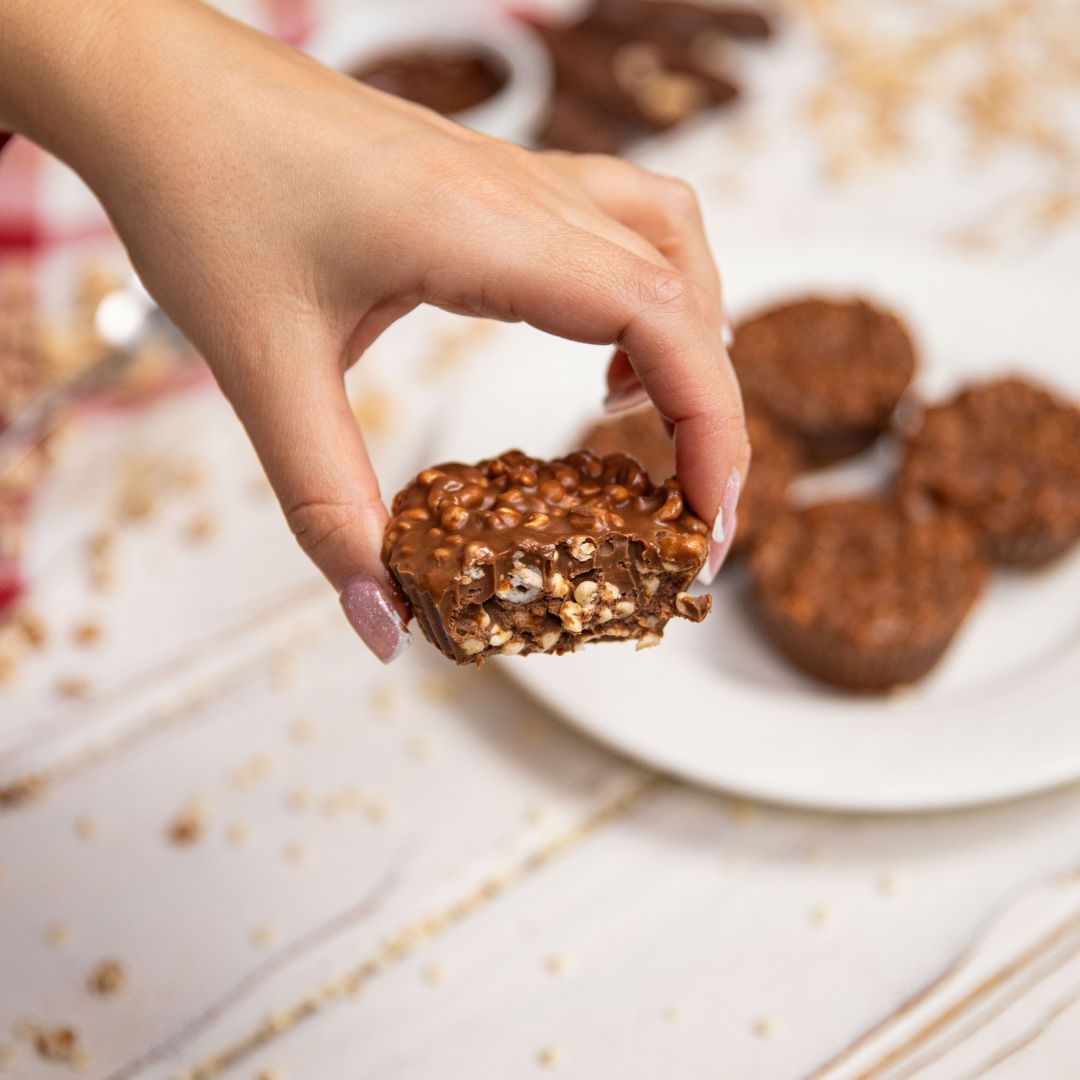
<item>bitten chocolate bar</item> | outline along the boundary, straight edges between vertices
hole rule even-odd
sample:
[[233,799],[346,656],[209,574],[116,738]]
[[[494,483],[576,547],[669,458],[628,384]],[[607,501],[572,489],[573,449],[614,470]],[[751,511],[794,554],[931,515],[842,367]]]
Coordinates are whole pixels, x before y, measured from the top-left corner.
[[634,639],[639,649],[657,644],[673,615],[700,622],[711,610],[711,596],[693,596],[687,590],[706,562],[709,544],[707,524],[686,508],[676,479],[653,485],[641,465],[624,453],[601,458],[585,450],[546,463],[515,450],[472,466],[454,463],[427,469],[395,497],[383,544],[383,560],[409,602],[426,637],[457,663],[478,662],[493,654],[567,653],[588,642]]

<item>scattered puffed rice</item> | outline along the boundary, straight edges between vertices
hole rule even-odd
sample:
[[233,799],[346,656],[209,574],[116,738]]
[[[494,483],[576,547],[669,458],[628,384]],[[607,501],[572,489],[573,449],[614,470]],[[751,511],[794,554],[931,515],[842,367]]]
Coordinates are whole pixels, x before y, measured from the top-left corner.
[[307,857],[307,853],[306,849],[302,843],[298,841],[293,841],[286,843],[283,849],[283,856],[287,862],[296,865],[300,864],[306,861]]
[[409,757],[416,761],[423,761],[430,757],[431,753],[431,743],[426,737],[418,736],[409,740],[406,745],[406,752]]
[[75,625],[72,630],[72,639],[77,646],[84,647],[91,647],[99,643],[103,635],[103,629],[100,624],[92,620],[86,620]]
[[82,676],[64,676],[56,681],[56,690],[58,696],[68,699],[83,699],[90,694],[92,687],[90,680]]
[[34,1031],[34,1046],[39,1057],[46,1061],[74,1064],[80,1060],[82,1053],[79,1047],[77,1034],[72,1028],[58,1027],[53,1029],[39,1028]]
[[267,922],[257,925],[252,932],[251,937],[254,944],[261,947],[266,947],[274,943],[277,939],[279,935],[278,927],[273,923]]
[[67,926],[58,922],[47,927],[45,934],[45,938],[48,943],[54,945],[64,944],[68,940],[69,934]]
[[81,816],[74,822],[74,829],[77,836],[82,839],[88,841],[96,838],[98,831],[98,825],[95,818],[88,816]]
[[560,975],[567,971],[569,964],[568,957],[563,953],[553,953],[546,958],[544,966],[546,971],[550,974],[555,975]]
[[249,831],[246,825],[242,823],[237,822],[228,825],[225,832],[226,840],[230,845],[236,847],[243,846],[249,841]]
[[898,881],[896,877],[893,873],[888,872],[881,875],[878,880],[877,885],[879,893],[889,896],[895,895],[898,890]]
[[92,970],[88,978],[88,987],[91,993],[101,996],[111,996],[120,992],[123,987],[126,977],[124,969],[116,960],[105,960]]
[[295,721],[291,726],[289,730],[289,736],[291,741],[298,745],[302,745],[310,743],[314,740],[317,734],[317,726],[312,720],[304,718]]
[[557,1049],[553,1046],[545,1046],[540,1049],[537,1054],[537,1062],[542,1068],[553,1069],[557,1067],[559,1063],[559,1054]]
[[190,846],[199,842],[204,836],[207,824],[207,813],[205,807],[193,802],[183,809],[176,815],[167,828],[167,836],[171,843],[178,846]]
[[219,526],[218,519],[212,513],[205,511],[192,516],[184,530],[186,539],[190,542],[195,543],[205,542],[218,533]]

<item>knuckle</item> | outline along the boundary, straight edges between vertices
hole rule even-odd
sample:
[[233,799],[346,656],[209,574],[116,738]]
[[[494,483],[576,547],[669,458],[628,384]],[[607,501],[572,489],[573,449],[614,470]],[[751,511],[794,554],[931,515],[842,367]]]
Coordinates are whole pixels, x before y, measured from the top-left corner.
[[648,269],[642,272],[638,285],[640,300],[644,307],[651,310],[680,315],[694,309],[698,302],[696,291],[689,279],[676,271],[649,265]]
[[321,551],[343,531],[352,527],[359,528],[361,524],[361,512],[355,503],[330,500],[313,499],[294,504],[286,508],[286,518],[293,534],[302,549],[310,556],[315,556]]
[[682,179],[663,177],[660,189],[660,204],[669,217],[680,223],[697,220],[700,214],[698,198],[694,188],[687,182]]

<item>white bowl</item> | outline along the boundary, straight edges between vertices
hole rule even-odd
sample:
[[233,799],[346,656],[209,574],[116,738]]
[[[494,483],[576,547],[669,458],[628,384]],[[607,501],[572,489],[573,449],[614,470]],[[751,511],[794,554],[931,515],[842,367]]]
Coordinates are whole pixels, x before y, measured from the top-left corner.
[[455,115],[452,119],[478,131],[517,142],[529,142],[538,125],[550,91],[552,78],[549,56],[534,34],[514,19],[489,5],[470,0],[453,4],[391,0],[385,3],[365,3],[331,17],[315,31],[304,50],[320,61],[348,74],[359,69],[363,64],[402,46],[472,44],[489,51],[503,62],[509,75],[504,86],[490,98],[471,109]]

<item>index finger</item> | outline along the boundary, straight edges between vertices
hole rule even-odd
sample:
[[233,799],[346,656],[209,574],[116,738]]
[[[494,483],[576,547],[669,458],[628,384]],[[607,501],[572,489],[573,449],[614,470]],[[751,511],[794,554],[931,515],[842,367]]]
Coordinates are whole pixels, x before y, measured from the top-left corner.
[[460,276],[433,274],[426,280],[427,300],[464,306],[476,314],[523,320],[542,330],[582,342],[616,345],[623,349],[661,414],[674,424],[677,472],[690,506],[713,527],[714,544],[709,566],[719,565],[733,534],[737,499],[749,462],[741,397],[722,339],[721,314],[711,295],[674,268],[658,266],[596,235],[554,219],[540,223],[523,221],[513,243],[504,243],[494,261],[490,250],[474,252],[476,273],[465,277],[471,285],[463,290]]

